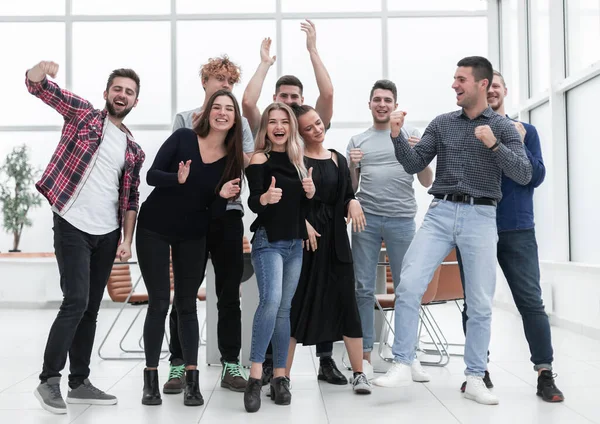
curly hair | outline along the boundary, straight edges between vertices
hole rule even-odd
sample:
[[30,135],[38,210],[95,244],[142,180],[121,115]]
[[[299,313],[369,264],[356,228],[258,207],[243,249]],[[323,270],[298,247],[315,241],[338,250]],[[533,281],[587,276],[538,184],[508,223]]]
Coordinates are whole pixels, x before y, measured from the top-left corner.
[[230,60],[227,55],[220,56],[222,57],[209,58],[208,62],[201,66],[199,74],[203,82],[207,81],[211,75],[213,76],[226,73],[230,75],[232,84],[237,84],[241,78],[241,68]]

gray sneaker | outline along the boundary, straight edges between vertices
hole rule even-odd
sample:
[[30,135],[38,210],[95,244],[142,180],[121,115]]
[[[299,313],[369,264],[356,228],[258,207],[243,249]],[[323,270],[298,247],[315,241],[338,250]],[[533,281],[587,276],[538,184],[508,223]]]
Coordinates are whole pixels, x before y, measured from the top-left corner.
[[364,373],[361,373],[355,377],[352,382],[353,390],[356,394],[371,394],[372,388],[371,384]]
[[62,397],[60,389],[60,377],[53,377],[48,379],[45,383],[42,383],[35,389],[34,394],[44,409],[55,414],[66,414],[67,410],[66,405]]
[[117,399],[115,396],[107,394],[101,390],[92,385],[88,378],[81,385],[74,389],[70,389],[65,402],[72,404],[108,405],[113,405],[117,403]]

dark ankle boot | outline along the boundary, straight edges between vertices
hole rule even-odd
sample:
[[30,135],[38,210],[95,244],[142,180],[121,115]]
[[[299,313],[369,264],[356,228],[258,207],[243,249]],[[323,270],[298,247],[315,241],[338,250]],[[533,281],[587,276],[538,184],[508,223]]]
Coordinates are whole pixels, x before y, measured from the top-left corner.
[[331,384],[338,385],[344,385],[348,384],[348,381],[344,375],[340,372],[335,363],[332,357],[322,357],[320,360],[320,365],[318,375],[318,380],[323,380]]
[[289,389],[290,383],[289,378],[285,377],[278,377],[272,379],[270,383],[270,396],[273,401],[278,405],[289,405],[291,402],[291,394]]
[[143,405],[158,405],[162,404],[162,401],[159,388],[158,374],[158,370],[152,370],[144,369],[144,382],[142,402]]
[[249,377],[244,393],[244,404],[246,411],[251,413],[256,412],[260,409],[261,403],[261,397],[262,379],[257,379]]
[[205,404],[199,388],[199,370],[186,370],[186,383],[184,391],[184,405],[189,406],[199,406]]

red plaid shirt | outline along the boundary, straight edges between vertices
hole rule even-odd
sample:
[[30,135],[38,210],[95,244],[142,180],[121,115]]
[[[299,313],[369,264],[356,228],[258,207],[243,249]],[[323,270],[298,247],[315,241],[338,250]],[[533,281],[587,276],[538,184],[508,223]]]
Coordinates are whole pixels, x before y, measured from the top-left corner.
[[[81,182],[86,180],[96,159],[96,155],[103,136],[104,125],[108,111],[95,109],[89,102],[60,87],[46,78],[38,83],[33,83],[26,78],[26,84],[29,92],[39,98],[63,116],[65,120],[60,141],[36,188],[61,215],[71,206],[73,197],[82,187]],[[119,200],[119,223],[123,223],[126,211],[130,210],[137,211],[139,202],[140,171],[145,158],[144,153],[127,128],[123,126],[127,134],[127,147],[125,157],[125,169],[120,181]]]

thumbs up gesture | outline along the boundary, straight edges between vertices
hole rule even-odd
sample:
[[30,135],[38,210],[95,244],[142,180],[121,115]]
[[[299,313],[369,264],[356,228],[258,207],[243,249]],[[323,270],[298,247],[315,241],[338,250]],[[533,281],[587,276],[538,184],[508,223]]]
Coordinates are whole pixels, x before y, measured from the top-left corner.
[[260,201],[261,205],[265,206],[268,204],[275,204],[279,202],[282,196],[282,189],[276,187],[276,180],[274,176],[272,176],[271,184],[266,192],[260,197]]
[[302,181],[302,185],[308,199],[312,199],[315,193],[316,189],[312,178],[312,175],[313,167],[309,168],[307,177],[303,178]]

